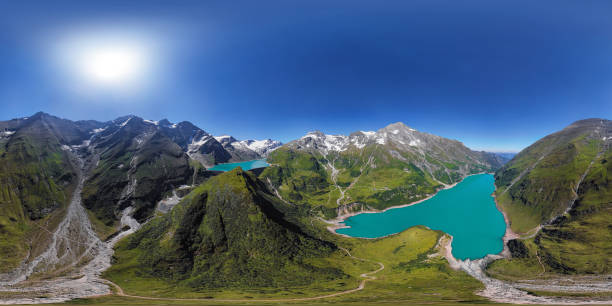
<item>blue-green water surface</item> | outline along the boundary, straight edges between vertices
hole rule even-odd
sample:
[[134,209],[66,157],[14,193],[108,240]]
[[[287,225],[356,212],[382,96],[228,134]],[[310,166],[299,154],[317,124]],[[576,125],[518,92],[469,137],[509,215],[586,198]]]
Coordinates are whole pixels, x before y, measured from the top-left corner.
[[505,232],[505,222],[502,214],[496,207],[494,199],[491,195],[495,191],[493,174],[480,174],[468,177],[452,188],[440,191],[433,197],[420,203],[410,206],[388,210],[380,213],[366,213],[353,216],[345,220],[345,224],[351,227],[338,229],[338,233],[354,237],[373,238],[381,237],[400,232],[412,226],[423,225],[435,230],[441,230],[453,236],[452,247],[452,253],[454,257],[463,260],[467,258],[472,259],[482,258],[488,254],[497,254],[502,250],[503,246],[502,238]]
[[216,171],[230,171],[239,166],[244,170],[248,170],[258,168],[270,166],[269,165],[264,158],[260,160],[255,160],[240,162],[219,164],[212,167],[207,170]]

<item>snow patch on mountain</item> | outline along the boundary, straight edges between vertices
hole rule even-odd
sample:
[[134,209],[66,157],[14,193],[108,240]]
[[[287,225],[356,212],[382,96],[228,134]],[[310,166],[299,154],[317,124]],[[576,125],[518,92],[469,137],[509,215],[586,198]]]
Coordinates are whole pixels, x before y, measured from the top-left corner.
[[210,135],[208,134],[204,134],[199,138],[194,138],[190,144],[188,146],[188,153],[192,153],[196,152],[205,144],[214,138]]
[[215,136],[215,139],[219,142],[234,155],[246,157],[248,156],[252,156],[256,158],[260,158],[265,157],[271,152],[282,145],[281,142],[269,139],[263,140],[244,140],[240,141],[229,135],[222,135],[220,136]]
[[325,135],[324,142],[325,146],[331,150],[336,151],[342,151],[347,149],[347,142],[348,138],[345,136],[341,135]]
[[106,130],[108,128],[106,127],[102,128],[98,128],[94,129],[91,131],[90,130],[90,134],[97,134],[102,132]]
[[132,118],[133,117],[129,117],[129,118],[120,124],[119,126],[122,127],[126,126],[128,123]]
[[359,131],[363,134],[368,137],[371,137],[375,136],[376,132],[374,131]]
[[340,135],[330,135],[317,131],[311,132],[291,143],[299,148],[305,148],[318,151],[323,154],[327,154],[330,152],[341,152],[346,150],[353,146],[360,150],[368,145],[393,145],[405,148],[416,147],[421,147],[431,140],[431,135],[425,133],[421,133],[401,123],[395,123],[376,131],[360,131],[352,133],[350,136]]
[[350,140],[348,136],[340,135],[332,135],[324,134],[318,131],[314,131],[309,133],[298,140],[300,146],[320,151],[322,153],[326,154],[331,151],[343,151],[347,149],[350,143]]
[[282,146],[282,142],[270,139],[266,139],[264,140],[245,140],[239,141],[250,149],[256,152],[262,156],[265,156],[279,147]]
[[233,137],[229,135],[222,135],[220,136],[215,136],[214,138],[221,143],[228,141],[232,141],[231,140]]
[[4,131],[0,132],[0,138],[5,137],[9,137],[15,133],[15,131],[5,130],[7,131]]
[[144,122],[152,124],[157,126],[159,125],[159,121],[155,121],[151,120],[143,119]]

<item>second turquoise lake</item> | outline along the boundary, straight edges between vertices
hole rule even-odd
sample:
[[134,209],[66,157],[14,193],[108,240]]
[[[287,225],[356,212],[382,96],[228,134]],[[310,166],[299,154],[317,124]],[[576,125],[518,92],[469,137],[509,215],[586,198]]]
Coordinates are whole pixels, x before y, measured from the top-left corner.
[[244,170],[246,171],[247,170],[269,166],[269,165],[264,158],[260,160],[254,160],[241,162],[231,163],[218,164],[208,169],[208,170],[215,171],[223,171],[225,172],[230,171],[239,166]]

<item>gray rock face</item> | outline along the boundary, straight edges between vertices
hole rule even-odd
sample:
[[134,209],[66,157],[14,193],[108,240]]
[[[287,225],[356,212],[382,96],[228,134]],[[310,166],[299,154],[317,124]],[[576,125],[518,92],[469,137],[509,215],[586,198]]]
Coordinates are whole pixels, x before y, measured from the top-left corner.
[[221,143],[224,149],[229,152],[232,157],[229,161],[236,162],[249,160],[260,159],[261,157],[258,153],[252,150],[240,142],[232,136],[219,136],[214,138],[220,143]]

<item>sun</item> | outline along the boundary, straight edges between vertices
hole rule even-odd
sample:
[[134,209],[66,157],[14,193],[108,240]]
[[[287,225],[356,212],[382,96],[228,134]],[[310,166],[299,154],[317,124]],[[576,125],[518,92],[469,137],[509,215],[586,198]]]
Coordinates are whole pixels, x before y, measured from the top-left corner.
[[156,45],[144,35],[121,33],[114,31],[107,32],[91,31],[82,33],[66,34],[53,42],[55,61],[59,70],[65,72],[65,82],[76,91],[85,93],[98,94],[100,90],[110,93],[133,93],[144,89],[145,85],[149,83],[155,71],[154,66],[158,61],[153,59],[158,57]]
[[98,46],[84,50],[80,56],[78,66],[83,76],[91,82],[102,85],[117,85],[129,83],[137,81],[142,77],[147,65],[146,53],[135,46],[120,46],[113,45],[109,46]]
[[88,51],[83,54],[80,65],[82,69],[83,74],[92,81],[103,84],[114,84],[134,81],[140,77],[144,69],[144,55],[137,48],[110,46],[112,47],[101,47],[98,49]]

